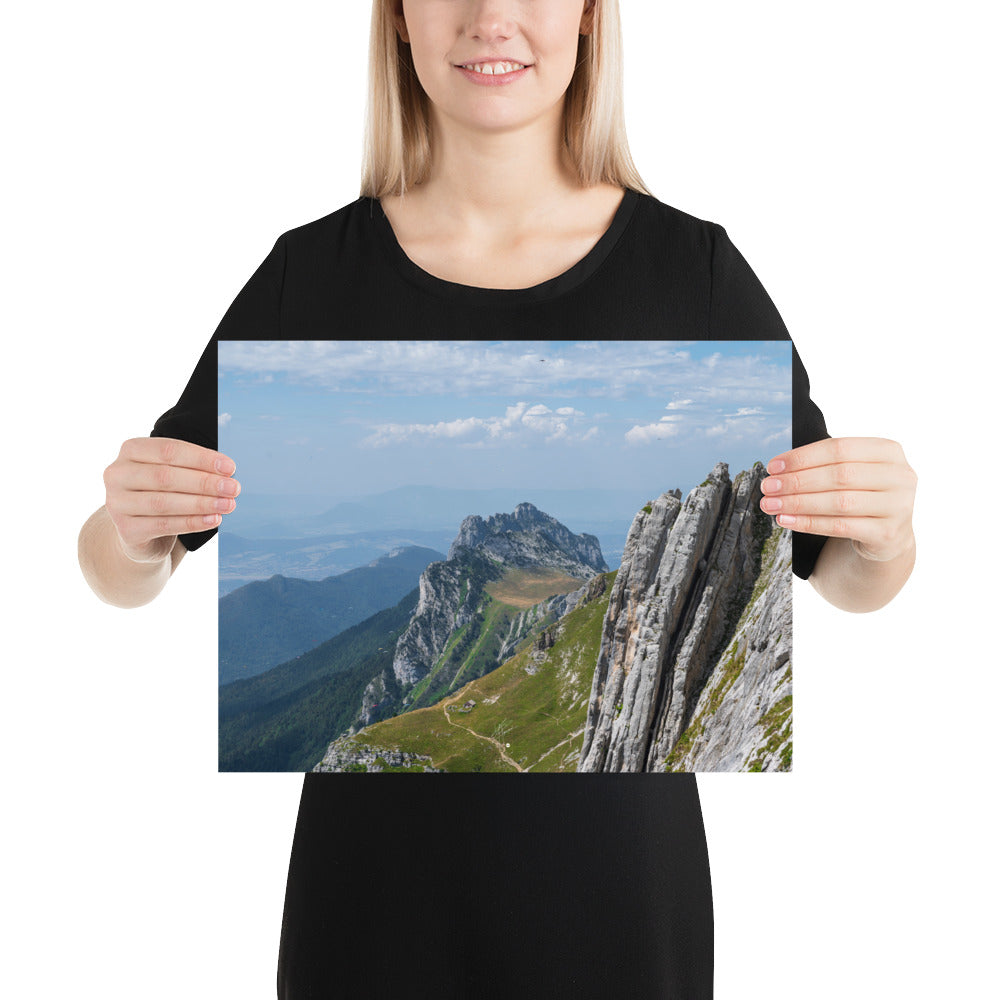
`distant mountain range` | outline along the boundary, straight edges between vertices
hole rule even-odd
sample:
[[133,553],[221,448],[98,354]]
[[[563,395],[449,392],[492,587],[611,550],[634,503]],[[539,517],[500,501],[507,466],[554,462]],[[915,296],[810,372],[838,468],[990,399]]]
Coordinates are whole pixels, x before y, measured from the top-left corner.
[[[219,537],[219,597],[249,582],[277,575],[317,581],[365,564],[397,547],[417,546],[446,551],[465,517],[474,514],[486,517],[512,508],[524,498],[525,491],[513,489],[460,490],[414,485],[335,504],[316,514],[320,501],[315,497],[281,497],[251,494],[241,495],[239,508],[228,516]],[[554,490],[530,491],[531,501],[574,529],[597,536],[609,565],[618,565],[635,508],[634,491],[610,490]]]
[[625,533],[634,513],[635,491],[620,489],[596,489],[526,490],[522,488],[474,489],[454,489],[435,486],[410,485],[337,503],[316,514],[317,498],[289,497],[283,506],[281,497],[241,495],[239,508],[227,517],[226,524],[234,534],[247,539],[300,539],[319,536],[337,536],[405,531],[448,531],[451,539],[462,519],[471,514],[485,516],[511,509],[529,493],[532,501],[566,524],[620,526]]
[[252,677],[307,651],[398,601],[414,587],[428,564],[443,557],[440,552],[428,548],[406,547],[376,559],[366,566],[318,581],[289,578],[279,575],[242,586],[221,598],[219,602],[219,684],[225,684],[237,679]]
[[281,538],[249,539],[229,531],[219,533],[219,597],[223,596],[250,582],[265,580],[276,575],[297,579],[318,581],[366,565],[400,548],[413,547],[446,551],[455,531],[387,531],[303,538]]

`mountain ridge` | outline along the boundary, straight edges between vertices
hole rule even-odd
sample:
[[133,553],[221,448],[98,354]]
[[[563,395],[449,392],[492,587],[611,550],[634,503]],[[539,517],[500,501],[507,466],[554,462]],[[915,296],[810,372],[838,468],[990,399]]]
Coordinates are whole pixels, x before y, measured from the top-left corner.
[[415,587],[423,570],[442,555],[438,551],[415,546],[399,548],[360,567],[316,581],[276,575],[240,587],[219,599],[219,685],[259,674],[314,647],[385,608],[393,605]]

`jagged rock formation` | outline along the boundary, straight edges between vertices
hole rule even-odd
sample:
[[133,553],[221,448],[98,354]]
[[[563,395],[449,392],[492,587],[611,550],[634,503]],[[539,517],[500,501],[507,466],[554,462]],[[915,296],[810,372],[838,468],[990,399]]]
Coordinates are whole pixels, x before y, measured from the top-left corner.
[[455,557],[429,564],[420,577],[418,602],[408,625],[397,641],[391,669],[381,671],[365,688],[357,721],[351,728],[352,733],[407,708],[407,694],[428,672],[441,655],[454,633],[463,627],[481,625],[480,605],[483,599],[485,583],[501,578],[502,569],[480,553],[465,549]]
[[[501,664],[528,635],[578,606],[581,592],[555,596],[517,614],[508,624],[507,617],[491,619],[486,584],[501,579],[508,569],[529,567],[555,570],[585,580],[608,570],[596,536],[575,533],[530,503],[520,503],[511,514],[496,514],[486,519],[474,515],[464,519],[446,560],[429,563],[419,579],[419,600],[408,625],[397,640],[391,669],[382,670],[365,688],[357,718],[348,733],[352,734],[394,714],[436,702],[460,671],[466,681]],[[464,661],[470,653],[478,657],[471,674]]]
[[500,577],[501,571],[490,560],[475,552],[464,551],[450,555],[448,560],[431,563],[421,575],[419,582],[419,599],[409,626],[398,640],[393,663],[393,672],[400,685],[412,685],[422,677],[441,653],[453,632],[473,620],[486,583]]
[[441,773],[441,769],[435,768],[429,763],[430,759],[428,755],[407,752],[394,749],[368,745],[354,741],[348,737],[341,737],[330,744],[322,760],[312,768],[312,772],[336,772],[355,771],[380,772],[390,769],[402,768],[427,772]]
[[[444,562],[431,563],[420,576],[420,600],[408,627],[398,640],[392,670],[400,686],[411,686],[420,680],[438,659],[455,631],[475,621],[486,583],[500,578],[506,567],[546,567],[585,579],[607,570],[597,537],[587,534],[577,535],[530,503],[520,503],[511,514],[494,514],[485,520],[476,515],[465,518]],[[522,615],[523,621],[506,637],[505,648],[512,649],[524,636],[538,616]]]
[[587,533],[575,534],[554,518],[526,502],[517,505],[512,514],[498,513],[484,519],[477,515],[465,517],[449,550],[448,560],[455,558],[463,548],[478,550],[509,566],[543,566],[557,569],[571,576],[585,578],[608,570],[597,537]]
[[730,481],[727,464],[718,462],[706,481],[682,502],[678,490],[665,493],[638,513],[628,535],[622,562],[611,593],[593,682],[579,771],[743,770],[786,769],[790,763],[791,536],[758,508],[765,468],[759,462]]
[[691,722],[668,755],[665,763],[671,771],[778,771],[790,769],[792,750],[792,682],[791,659],[792,631],[792,593],[791,582],[792,534],[777,526],[764,551],[766,581],[759,589],[758,596],[747,608],[733,638],[694,707]]

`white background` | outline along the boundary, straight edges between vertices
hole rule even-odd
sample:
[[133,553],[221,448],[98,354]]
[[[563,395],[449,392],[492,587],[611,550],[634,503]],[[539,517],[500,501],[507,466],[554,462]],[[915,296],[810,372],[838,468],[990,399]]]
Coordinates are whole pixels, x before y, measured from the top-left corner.
[[[226,307],[280,234],[357,198],[370,5],[361,1],[287,4],[176,0],[173,4],[38,3],[6,12],[4,201],[5,507],[7,580],[3,756],[5,772],[4,989],[17,998],[76,996],[254,998],[272,998],[285,876],[302,777],[216,774],[216,543],[189,557],[154,604],[129,612],[103,605],[86,587],[75,560],[78,527],[104,500],[101,474],[125,438],[142,435],[175,400]],[[709,775],[700,780],[716,889],[717,999],[996,996],[986,952],[996,935],[996,800],[995,449],[985,430],[993,408],[996,301],[995,98],[988,4],[851,2],[669,3],[629,0],[624,5],[627,121],[633,157],[654,195],[687,212],[723,224],[771,294],[796,342],[832,434],[896,438],[920,477],[915,518],[920,551],[914,577],[888,608],[865,616],[839,612],[796,579],[796,755],[793,775]]]

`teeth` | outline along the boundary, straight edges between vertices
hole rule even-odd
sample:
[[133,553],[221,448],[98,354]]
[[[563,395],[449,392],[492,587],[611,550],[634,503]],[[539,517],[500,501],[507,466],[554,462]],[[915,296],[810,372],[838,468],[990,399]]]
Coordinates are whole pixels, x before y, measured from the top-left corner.
[[500,62],[502,63],[467,65],[463,67],[485,75],[500,75],[524,68],[522,64],[507,62]]

